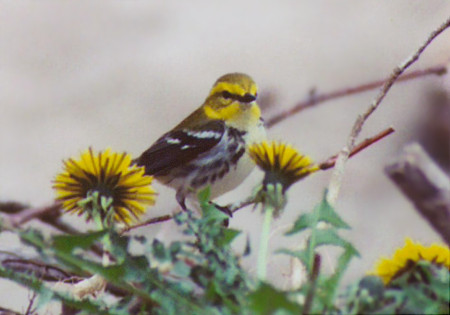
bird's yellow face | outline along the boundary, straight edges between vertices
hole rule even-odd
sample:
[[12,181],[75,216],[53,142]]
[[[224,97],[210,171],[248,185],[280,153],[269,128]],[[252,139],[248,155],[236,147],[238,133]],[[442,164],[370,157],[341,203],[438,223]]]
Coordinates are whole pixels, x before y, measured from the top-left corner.
[[257,86],[251,77],[245,74],[239,73],[230,73],[219,78],[214,85],[205,103],[204,112],[209,119],[219,119],[233,124],[233,122],[240,124],[244,120],[259,120],[260,116],[260,109],[256,103],[257,93]]

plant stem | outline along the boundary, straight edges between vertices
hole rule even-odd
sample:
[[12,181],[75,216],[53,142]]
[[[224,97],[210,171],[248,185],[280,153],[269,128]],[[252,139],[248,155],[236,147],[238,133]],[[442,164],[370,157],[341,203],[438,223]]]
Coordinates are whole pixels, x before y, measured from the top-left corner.
[[306,296],[302,314],[310,314],[313,303],[314,297],[316,292],[317,284],[317,279],[319,275],[321,262],[321,258],[318,254],[314,254],[313,263],[311,272],[309,276],[310,287]]
[[259,252],[257,271],[258,278],[262,281],[266,280],[267,260],[268,245],[270,230],[270,228],[274,210],[273,206],[268,204],[264,204],[263,210],[264,214],[264,220],[261,234]]

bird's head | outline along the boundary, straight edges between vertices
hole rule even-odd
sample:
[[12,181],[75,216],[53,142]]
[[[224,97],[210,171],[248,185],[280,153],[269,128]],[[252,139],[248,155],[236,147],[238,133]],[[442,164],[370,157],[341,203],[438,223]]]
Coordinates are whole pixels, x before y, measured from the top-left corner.
[[242,73],[231,73],[221,76],[215,83],[211,90],[209,95],[206,100],[204,106],[204,111],[207,116],[212,119],[219,119],[232,124],[234,122],[240,124],[249,119],[260,119],[260,109],[256,103],[257,93],[257,85],[250,76]]

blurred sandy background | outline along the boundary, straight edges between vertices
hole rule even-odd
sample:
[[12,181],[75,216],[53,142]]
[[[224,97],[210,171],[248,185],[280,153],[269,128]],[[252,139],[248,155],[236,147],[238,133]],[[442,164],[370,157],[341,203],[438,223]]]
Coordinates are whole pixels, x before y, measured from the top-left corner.
[[[52,200],[51,180],[61,168],[61,161],[91,146],[98,150],[108,147],[137,156],[162,134],[202,103],[214,81],[222,74],[238,71],[250,74],[259,85],[261,94],[270,93],[274,105],[263,114],[267,118],[305,98],[314,86],[318,93],[360,84],[385,77],[420,45],[432,30],[442,23],[450,13],[450,2],[445,0],[411,1],[325,1],[230,1],[221,3],[209,1],[126,1],[0,2],[0,200],[16,200],[36,206],[47,204]],[[345,235],[354,242],[363,257],[353,260],[345,281],[351,281],[372,268],[377,256],[390,254],[408,236],[425,243],[440,241],[436,233],[416,213],[411,203],[405,199],[383,173],[383,166],[394,159],[404,144],[421,137],[418,131],[425,123],[433,93],[450,93],[450,78],[446,76],[425,78],[395,85],[382,105],[365,126],[360,140],[393,125],[397,132],[353,158],[348,164],[337,210],[353,228]],[[288,141],[318,160],[323,160],[341,149],[357,115],[365,109],[376,94],[377,90],[330,102],[302,112],[271,129],[268,137]],[[295,245],[298,239],[285,239],[282,234],[302,211],[310,210],[321,198],[330,176],[330,170],[291,187],[289,207],[273,227],[272,249]],[[254,253],[243,263],[252,270],[262,221],[259,213],[245,208],[231,220],[231,225],[250,235]],[[446,30],[427,50],[413,69],[449,62],[450,30]],[[9,282],[0,279],[0,305],[21,311],[28,295]],[[148,216],[170,213],[176,206],[173,192],[158,185],[159,199],[156,207],[150,210]],[[271,280],[283,287],[289,267],[286,257],[276,255],[270,266]],[[172,222],[141,229],[137,232],[167,239],[174,238]],[[240,189],[221,198],[222,203],[245,197],[261,176],[256,171]],[[0,249],[11,248],[12,241],[4,235],[0,240]],[[240,237],[239,251],[245,237]]]

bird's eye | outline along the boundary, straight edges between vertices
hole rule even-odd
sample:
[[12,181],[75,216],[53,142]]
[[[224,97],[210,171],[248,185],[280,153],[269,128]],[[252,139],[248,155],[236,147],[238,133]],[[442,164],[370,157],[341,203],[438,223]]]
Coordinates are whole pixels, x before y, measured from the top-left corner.
[[222,93],[222,97],[226,99],[228,99],[232,97],[232,94],[231,93],[227,91],[223,91]]
[[252,101],[256,100],[256,96],[252,95],[247,93],[248,94],[246,94],[242,97],[242,101],[248,103],[252,102]]

